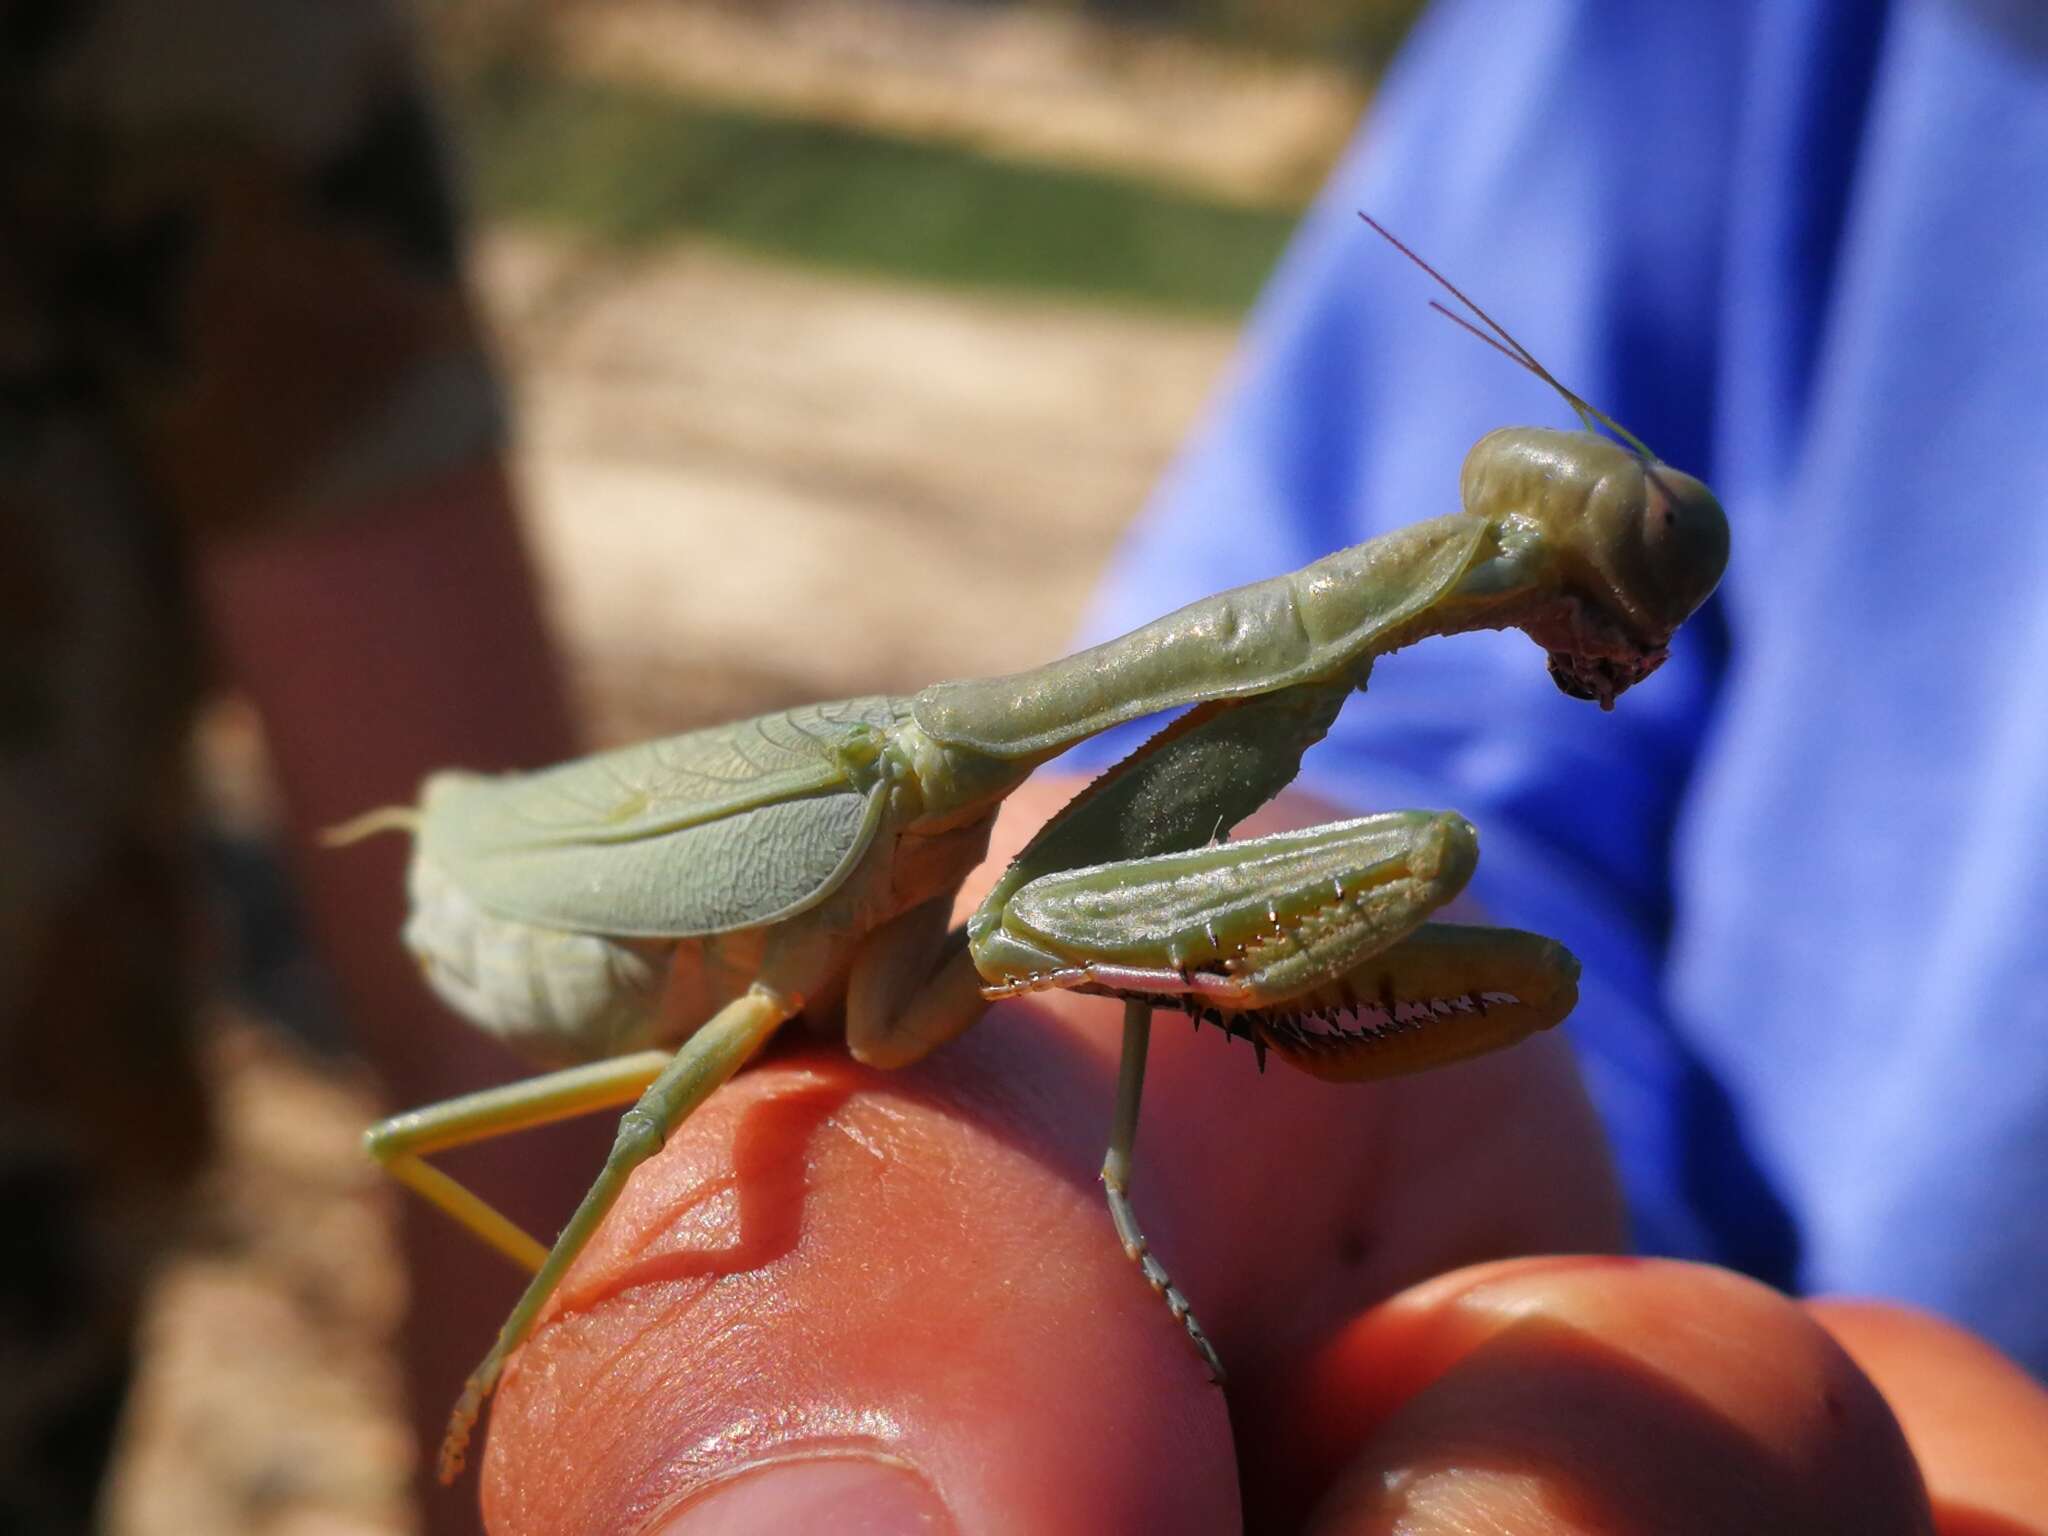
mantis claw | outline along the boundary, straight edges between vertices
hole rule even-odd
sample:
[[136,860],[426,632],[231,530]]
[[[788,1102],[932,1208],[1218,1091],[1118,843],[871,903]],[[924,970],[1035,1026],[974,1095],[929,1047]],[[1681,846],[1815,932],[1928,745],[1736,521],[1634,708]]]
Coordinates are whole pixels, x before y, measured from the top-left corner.
[[437,1456],[437,1478],[443,1486],[454,1484],[465,1468],[471,1438],[490,1388],[473,1374],[466,1382],[452,1414]]
[[1164,1267],[1151,1252],[1146,1238],[1139,1228],[1123,1182],[1112,1173],[1106,1162],[1102,1175],[1105,1193],[1126,1257],[1135,1264],[1152,1291],[1161,1297],[1174,1319],[1181,1323],[1188,1337],[1203,1362],[1212,1382],[1221,1387],[1228,1378],[1217,1352],[1193,1314],[1189,1301],[1173,1282]]
[[1226,1378],[1219,1356],[1193,1315],[1189,1303],[1151,1251],[1129,1199],[1128,1186],[1149,1036],[1151,1006],[1141,1000],[1126,1000],[1122,1058],[1111,1142],[1099,1173],[1113,1223],[1125,1255],[1137,1267],[1151,1289],[1165,1301],[1172,1316],[1181,1323],[1214,1382],[1221,1386]]

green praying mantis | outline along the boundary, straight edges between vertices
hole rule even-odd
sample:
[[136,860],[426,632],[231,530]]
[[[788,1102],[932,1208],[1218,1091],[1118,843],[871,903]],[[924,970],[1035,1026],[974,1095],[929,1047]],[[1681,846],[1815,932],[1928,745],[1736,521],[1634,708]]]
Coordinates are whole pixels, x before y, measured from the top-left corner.
[[[1556,941],[1521,931],[1428,922],[1473,872],[1476,834],[1457,814],[1399,811],[1235,842],[1214,840],[1286,787],[1379,656],[1435,634],[1518,627],[1544,649],[1559,687],[1605,706],[1660,665],[1674,631],[1713,591],[1728,558],[1728,524],[1715,498],[1557,382],[1487,314],[1369,218],[1486,327],[1439,309],[1557,389],[1584,430],[1499,429],[1471,449],[1461,474],[1462,509],[1187,606],[1122,637],[1027,672],[793,709],[517,775],[434,774],[415,807],[374,812],[333,834],[338,842],[397,826],[414,835],[406,940],[441,997],[552,1072],[384,1120],[366,1134],[372,1157],[533,1276],[457,1404],[439,1462],[444,1482],[458,1475],[485,1397],[634,1171],[785,1022],[800,1015],[841,1019],[853,1057],[880,1068],[914,1063],[972,1025],[993,999],[1054,987],[1121,999],[1124,1047],[1102,1180],[1117,1237],[1221,1382],[1223,1365],[1142,1234],[1128,1195],[1152,1013],[1177,1008],[1323,1079],[1366,1080],[1431,1068],[1504,1047],[1563,1020],[1576,1000],[1577,961]],[[550,1249],[424,1159],[440,1149],[629,1102],[604,1167]],[[960,929],[949,924],[957,891],[984,856],[997,808],[1038,766],[1077,742],[1129,721],[1175,709],[1185,712],[1077,796],[1031,840]]]

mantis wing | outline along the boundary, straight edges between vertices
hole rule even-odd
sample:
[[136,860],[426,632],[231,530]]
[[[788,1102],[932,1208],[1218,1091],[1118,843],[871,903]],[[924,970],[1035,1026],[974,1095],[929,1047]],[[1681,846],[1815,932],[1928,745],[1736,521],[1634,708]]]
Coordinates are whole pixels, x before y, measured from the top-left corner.
[[808,909],[834,891],[865,851],[881,820],[887,781],[862,769],[873,757],[859,749],[870,728],[895,724],[907,711],[903,700],[873,697],[810,706],[626,748],[535,773],[504,777],[450,774],[430,779],[424,796],[418,855],[438,865],[490,913],[549,928],[619,937],[680,938],[771,924]]

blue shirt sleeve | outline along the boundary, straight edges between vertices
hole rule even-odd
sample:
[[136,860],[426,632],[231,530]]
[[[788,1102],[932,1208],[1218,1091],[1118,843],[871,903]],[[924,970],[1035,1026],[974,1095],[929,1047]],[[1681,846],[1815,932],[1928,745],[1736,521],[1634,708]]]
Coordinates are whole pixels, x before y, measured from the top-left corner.
[[1438,639],[1385,660],[1303,771],[1310,787],[1353,804],[1457,807],[1481,828],[1480,898],[1504,921],[1556,933],[1586,961],[1585,997],[1572,1027],[1622,1166],[1643,1248],[1729,1262],[1785,1286],[1876,1291],[1945,1310],[2040,1367],[2048,1361],[2048,1308],[2024,1279],[2048,1258],[2048,964],[2040,930],[2048,820],[2048,231],[2048,13],[2012,2],[1627,5],[1620,0],[1456,0],[1431,11],[1385,85],[1372,122],[1305,223],[1255,314],[1229,383],[1118,558],[1089,626],[1098,639],[1197,597],[1454,507],[1462,453],[1493,426],[1570,420],[1546,388],[1429,312],[1430,284],[1356,219],[1367,208],[1448,272],[1563,379],[1723,495],[1737,541],[1723,592],[1681,635],[1669,663],[1608,716],[1554,692],[1537,650],[1516,634]]

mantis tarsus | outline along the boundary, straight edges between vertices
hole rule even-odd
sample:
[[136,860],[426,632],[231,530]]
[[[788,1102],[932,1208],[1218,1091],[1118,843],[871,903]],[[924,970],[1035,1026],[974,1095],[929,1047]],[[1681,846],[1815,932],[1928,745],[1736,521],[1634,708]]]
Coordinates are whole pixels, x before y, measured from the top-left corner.
[[[853,1056],[884,1068],[914,1062],[974,1023],[991,999],[1050,987],[1122,998],[1125,1046],[1103,1182],[1117,1234],[1220,1381],[1223,1367],[1142,1236],[1127,1198],[1150,1019],[1154,1007],[1179,1008],[1325,1079],[1364,1080],[1425,1069],[1503,1047],[1560,1021],[1576,1002],[1577,963],[1559,943],[1533,934],[1425,921],[1464,886],[1477,858],[1474,830],[1455,813],[1396,812],[1231,843],[1212,840],[1284,789],[1378,656],[1431,635],[1519,627],[1546,650],[1559,687],[1605,706],[1660,664],[1673,631],[1717,585],[1729,549],[1725,516],[1704,484],[1669,467],[1555,380],[1478,307],[1400,245],[1478,319],[1465,325],[1559,390],[1586,430],[1500,429],[1473,447],[1461,473],[1462,511],[1405,528],[1282,575],[1193,603],[1121,638],[1025,673],[790,710],[517,776],[433,775],[416,808],[371,813],[336,838],[401,826],[415,834],[406,938],[438,993],[471,1020],[558,1071],[383,1121],[366,1141],[393,1174],[535,1274],[458,1403],[440,1459],[444,1481],[459,1473],[472,1427],[503,1365],[638,1166],[786,1020],[805,1012],[842,1016]],[[422,1159],[434,1150],[629,1101],[607,1164],[550,1250]],[[1078,796],[1028,843],[961,930],[947,930],[955,892],[984,855],[996,809],[1040,764],[1080,740],[1145,715],[1187,711]]]

